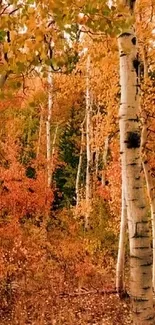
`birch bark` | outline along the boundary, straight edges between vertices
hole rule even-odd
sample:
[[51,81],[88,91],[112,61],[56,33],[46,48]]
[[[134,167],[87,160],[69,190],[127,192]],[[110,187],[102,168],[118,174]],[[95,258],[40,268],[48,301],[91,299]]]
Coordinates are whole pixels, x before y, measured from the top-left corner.
[[79,193],[80,189],[80,178],[82,163],[83,152],[84,142],[84,129],[85,117],[81,125],[81,142],[80,149],[79,160],[77,172],[76,181],[75,189],[76,191],[76,209],[79,205],[80,201],[80,191]]
[[51,183],[51,132],[50,127],[51,129],[51,124],[52,106],[52,76],[51,67],[49,67],[48,76],[48,108],[46,124],[46,146],[47,164],[47,186],[50,187]]
[[[148,135],[147,126],[147,116],[143,121],[143,125],[141,141],[142,153],[142,160],[143,168],[145,176],[147,188],[148,195],[150,203],[151,214],[152,230],[152,234],[153,240],[152,238],[153,250],[153,272],[152,279],[153,289],[155,293],[155,182],[151,174],[151,169],[149,165],[148,158],[148,154],[146,146],[147,142]],[[147,51],[145,47],[145,45],[143,50],[144,70],[144,83],[147,82],[148,76],[148,68]]]
[[121,296],[125,290],[124,272],[125,264],[125,244],[126,238],[127,220],[127,209],[126,205],[125,194],[123,186],[122,187],[122,198],[121,203],[122,201],[121,212],[121,216],[120,233],[119,242],[118,253],[116,269],[116,287],[117,293],[119,294],[120,298]]
[[121,100],[119,116],[120,120],[120,146],[123,181],[123,187],[125,191],[125,195],[127,207],[130,250],[130,293],[132,302],[133,320],[135,325],[139,325],[154,324],[153,298],[152,287],[152,252],[150,242],[150,222],[148,218],[146,206],[146,200],[143,181],[141,173],[141,156],[139,118],[139,86],[138,69],[139,63],[136,43],[137,43],[136,37],[131,27],[127,32],[123,32],[118,38],[119,51],[120,55],[120,73],[121,95]]
[[40,116],[39,127],[38,142],[37,147],[36,158],[38,159],[40,151],[41,139],[42,132],[43,120],[43,107],[41,104],[40,109]]
[[153,240],[152,238],[153,246],[153,262],[152,279],[153,289],[155,293],[155,183],[153,179],[152,178],[151,173],[151,169],[149,168],[147,158],[146,160],[144,155],[143,154],[142,162],[145,176],[147,188],[150,203],[151,213],[152,230],[152,234]]
[[[128,30],[124,32],[118,37],[118,41],[120,58],[120,73],[121,95],[121,100],[119,116],[120,120],[120,146],[123,181],[123,187],[125,191],[125,197],[127,206],[130,252],[130,294],[132,303],[133,321],[134,325],[139,325],[154,324],[153,296],[152,287],[152,252],[150,242],[150,221],[148,217],[146,206],[146,200],[142,175],[141,170],[142,161],[141,158],[141,139],[139,123],[139,64],[137,48],[137,40],[132,26]],[[132,14],[134,11],[134,6],[136,1],[127,1],[123,1],[124,5],[128,5]]]
[[107,135],[105,139],[104,149],[103,156],[103,164],[102,179],[102,186],[105,186],[105,170],[107,163],[108,152],[109,144],[109,135]]
[[90,58],[89,54],[87,58],[86,71],[86,154],[87,158],[86,175],[86,206],[85,223],[85,227],[87,230],[88,226],[90,212],[91,196],[91,137],[90,133],[91,127],[91,105],[90,86]]
[[52,146],[51,161],[51,183],[52,181],[53,174],[54,168],[54,159],[56,146],[56,142],[58,131],[59,125],[57,122],[56,126],[53,139]]

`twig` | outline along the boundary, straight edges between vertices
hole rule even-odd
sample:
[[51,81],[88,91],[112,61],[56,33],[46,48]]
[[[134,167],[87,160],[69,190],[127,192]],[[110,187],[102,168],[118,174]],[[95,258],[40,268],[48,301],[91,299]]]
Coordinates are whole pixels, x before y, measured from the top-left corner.
[[[116,289],[111,289],[107,290],[97,290],[81,291],[71,293],[63,292],[58,295],[63,298],[64,297],[73,297],[87,295],[92,295],[96,294],[105,295],[110,295],[114,294],[113,295],[117,294],[118,296],[118,293]],[[129,294],[125,291],[119,294],[119,295],[122,299],[127,298],[129,298]]]

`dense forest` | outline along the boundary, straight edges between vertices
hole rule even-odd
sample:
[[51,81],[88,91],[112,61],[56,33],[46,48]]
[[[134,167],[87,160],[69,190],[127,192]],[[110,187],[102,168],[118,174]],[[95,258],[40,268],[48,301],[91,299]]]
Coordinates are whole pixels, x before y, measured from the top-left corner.
[[0,5],[0,325],[124,325],[128,324],[141,325],[155,325],[154,299],[155,283],[155,78],[155,0],[41,0],[1,0]]

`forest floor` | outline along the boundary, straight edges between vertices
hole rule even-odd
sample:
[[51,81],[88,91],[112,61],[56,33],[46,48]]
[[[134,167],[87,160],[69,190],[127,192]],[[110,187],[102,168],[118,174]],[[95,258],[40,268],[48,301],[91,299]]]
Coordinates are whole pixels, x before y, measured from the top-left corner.
[[[0,325],[123,325],[132,324],[130,310],[130,302],[127,297],[120,300],[115,290],[115,283],[116,255],[115,250],[111,250],[111,255],[108,254],[112,244],[102,250],[98,249],[95,241],[86,238],[78,237],[76,233],[67,235],[60,230],[54,230],[47,234],[35,227],[33,232],[27,235],[26,230],[19,229],[19,233],[15,234],[3,230],[3,236],[1,244],[1,256],[6,256],[1,266],[0,291]],[[128,278],[128,265],[126,262],[126,273]]]
[[[65,287],[63,282],[59,287],[57,280],[59,279],[55,279],[55,285],[51,287],[49,282],[49,294],[45,293],[46,289],[46,284],[42,282],[42,287],[38,288],[37,295],[35,292],[36,288],[23,293],[25,297],[21,307],[20,305],[21,301],[19,296],[15,302],[15,310],[13,307],[11,314],[12,314],[10,320],[5,314],[4,321],[1,317],[0,325],[123,325],[132,324],[130,310],[130,303],[128,298],[123,299],[119,299],[118,295],[115,292],[114,286],[113,272],[107,274],[108,286],[105,283],[106,291],[101,286],[101,282],[94,279],[92,288],[90,278],[88,283],[78,289],[73,280],[65,282]],[[112,282],[109,284],[110,277]],[[95,280],[96,282],[95,288],[94,285]],[[25,308],[26,313],[23,312]],[[52,280],[53,283],[54,278]]]
[[122,301],[114,294],[84,294],[80,295],[76,296],[70,297],[64,297],[59,300],[53,309],[53,325],[87,325],[91,324],[92,325],[123,325],[132,324],[130,314],[130,310],[129,303]]

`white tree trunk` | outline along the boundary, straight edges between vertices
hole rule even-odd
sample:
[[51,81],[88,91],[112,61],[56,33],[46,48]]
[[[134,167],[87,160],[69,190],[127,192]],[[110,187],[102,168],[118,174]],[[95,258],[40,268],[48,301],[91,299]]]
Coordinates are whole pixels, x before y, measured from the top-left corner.
[[59,124],[57,123],[54,134],[52,145],[51,161],[51,183],[52,181],[52,177],[54,169],[54,158],[56,145],[56,141],[58,132]]
[[51,69],[49,66],[48,77],[48,108],[46,124],[46,145],[47,163],[47,186],[50,187],[51,183],[51,129],[50,131],[51,126],[51,122],[52,108],[52,74]]
[[91,204],[91,136],[90,132],[91,128],[91,105],[90,86],[90,57],[89,54],[87,58],[86,73],[86,154],[87,158],[86,175],[86,206],[85,223],[85,227],[87,230],[88,226]]
[[[98,179],[99,169],[99,165],[100,149],[98,143],[96,143],[96,147],[95,152],[96,153],[95,158],[95,183]],[[98,128],[100,120],[99,118],[100,112],[100,108],[98,104],[97,119],[97,128]]]
[[125,262],[125,246],[126,238],[127,220],[127,209],[126,205],[125,194],[123,186],[122,187],[122,199],[121,214],[120,233],[119,242],[118,253],[116,269],[116,289],[121,298],[121,296],[125,290],[124,272]]
[[147,214],[145,193],[141,169],[142,163],[141,158],[140,137],[139,120],[138,122],[139,110],[139,89],[138,66],[139,65],[137,52],[136,37],[132,29],[121,34],[118,39],[120,58],[120,73],[121,95],[120,114],[119,112],[120,122],[120,144],[123,182],[123,186],[125,190],[125,195],[127,207],[128,221],[130,252],[130,292],[132,303],[132,308],[134,325],[139,325],[154,324],[153,298],[152,287],[152,252],[150,242],[150,221]]
[[145,177],[147,188],[148,195],[150,203],[151,215],[152,228],[152,232],[153,254],[153,272],[152,281],[154,293],[155,291],[155,182],[151,174],[151,168],[149,167],[146,150],[145,150],[147,139],[147,127],[145,123],[144,121],[144,123],[142,133],[141,143],[142,149],[142,161]]
[[105,170],[107,163],[108,152],[109,144],[109,136],[107,135],[105,139],[104,149],[103,156],[103,163],[102,178],[102,186],[105,186]]
[[151,174],[151,170],[149,168],[148,164],[147,159],[145,160],[144,156],[143,159],[143,167],[145,175],[146,182],[148,194],[150,202],[151,214],[152,229],[153,253],[153,274],[152,279],[153,289],[155,293],[155,183],[152,178]]
[[81,143],[80,148],[79,161],[77,170],[76,183],[75,187],[76,195],[76,209],[79,205],[80,201],[80,178],[82,163],[83,152],[84,142],[84,129],[85,117],[83,121],[81,124]]
[[43,120],[43,108],[41,104],[40,109],[40,114],[39,129],[38,142],[37,147],[36,158],[38,159],[40,151],[41,139],[42,132]]
[[[153,289],[155,293],[155,183],[154,178],[153,178],[151,173],[151,169],[149,166],[147,155],[147,151],[146,146],[148,134],[147,127],[147,117],[146,115],[143,121],[143,125],[141,141],[142,153],[142,160],[143,168],[145,176],[147,188],[148,195],[150,203],[151,215],[152,228],[152,232],[153,256],[153,275],[152,279]],[[145,45],[143,49],[144,69],[144,84],[146,80],[147,82],[148,74],[148,68],[147,51],[145,47]]]

